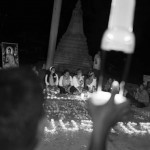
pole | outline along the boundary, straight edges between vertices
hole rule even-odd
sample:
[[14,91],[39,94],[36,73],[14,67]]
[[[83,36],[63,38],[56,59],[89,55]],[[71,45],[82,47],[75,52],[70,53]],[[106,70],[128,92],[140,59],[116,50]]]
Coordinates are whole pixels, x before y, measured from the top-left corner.
[[62,1],[63,0],[54,0],[53,11],[51,24],[50,33],[49,41],[48,50],[46,65],[46,69],[50,69],[48,68],[51,67],[53,65],[54,57],[55,50],[56,46],[57,37],[59,24],[60,16]]

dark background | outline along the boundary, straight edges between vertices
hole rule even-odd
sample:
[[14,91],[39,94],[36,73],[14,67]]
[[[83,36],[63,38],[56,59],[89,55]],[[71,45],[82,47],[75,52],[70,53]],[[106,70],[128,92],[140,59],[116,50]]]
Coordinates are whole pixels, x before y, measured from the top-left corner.
[[[14,0],[10,1],[6,0],[0,0],[0,42],[14,42],[19,44],[20,60],[21,63],[28,62],[35,62],[41,60],[45,60],[46,58],[49,36],[51,20],[53,5],[53,0],[18,0]],[[141,78],[143,74],[150,74],[149,63],[149,55],[150,23],[150,9],[149,0],[137,0],[136,3],[135,15],[134,24],[134,31],[136,38],[136,45],[135,52],[133,56],[132,61],[130,72],[130,75],[134,77]],[[83,17],[84,25],[84,32],[86,36],[89,50],[89,54],[93,56],[100,48],[100,44],[102,36],[107,27],[109,15],[111,0],[82,0]],[[57,43],[58,42],[66,30],[72,14],[72,11],[76,4],[77,0],[63,0],[60,21]],[[116,66],[119,68],[123,68],[124,61],[126,56],[113,52],[108,55],[108,60],[112,66]]]

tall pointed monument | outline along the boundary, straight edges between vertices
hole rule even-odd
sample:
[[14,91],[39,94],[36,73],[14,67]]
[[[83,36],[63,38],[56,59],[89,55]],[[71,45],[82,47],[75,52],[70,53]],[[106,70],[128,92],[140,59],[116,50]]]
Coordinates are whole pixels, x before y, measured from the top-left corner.
[[77,68],[80,68],[84,71],[82,72],[86,72],[91,69],[92,65],[92,58],[88,53],[88,48],[85,35],[84,36],[83,27],[83,22],[82,13],[81,4],[80,0],[78,0],[78,1],[74,10],[73,11],[72,17],[69,25],[66,32],[65,33],[59,43],[56,50],[54,60],[54,65],[58,71],[63,71],[64,69],[68,69],[72,72],[75,72]]

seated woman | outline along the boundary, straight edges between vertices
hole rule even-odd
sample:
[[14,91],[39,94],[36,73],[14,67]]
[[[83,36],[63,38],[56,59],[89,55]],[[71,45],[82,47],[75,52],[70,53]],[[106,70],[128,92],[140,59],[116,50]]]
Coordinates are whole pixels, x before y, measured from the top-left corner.
[[150,81],[148,81],[147,84],[146,89],[149,95],[149,99],[150,97]]
[[45,83],[48,91],[54,92],[55,93],[59,93],[60,89],[59,91],[58,84],[58,76],[55,72],[55,67],[53,66],[51,67],[50,68],[46,73],[45,78]]
[[85,82],[85,86],[88,91],[92,93],[95,91],[96,91],[97,80],[96,79],[94,72],[89,72],[88,77]]
[[104,87],[104,91],[109,92],[111,91],[112,82],[113,82],[112,78],[109,78],[107,82]]
[[83,90],[84,86],[84,76],[82,74],[82,70],[80,69],[77,70],[77,76],[76,74],[73,78],[73,85],[70,89],[70,92],[73,94],[81,94]]
[[138,88],[136,93],[135,94],[135,98],[138,102],[143,103],[145,107],[149,105],[149,97],[148,92],[143,88],[145,87],[141,84],[139,88]]
[[72,77],[70,75],[69,70],[65,70],[63,75],[60,77],[59,82],[60,93],[63,94],[70,93],[70,89],[73,84],[72,81]]

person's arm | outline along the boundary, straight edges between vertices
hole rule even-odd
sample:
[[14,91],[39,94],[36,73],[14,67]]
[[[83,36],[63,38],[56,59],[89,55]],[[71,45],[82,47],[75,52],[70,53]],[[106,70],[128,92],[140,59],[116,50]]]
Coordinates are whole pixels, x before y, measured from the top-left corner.
[[59,86],[62,86],[60,87],[64,86],[62,84],[63,76],[61,76],[59,80]]
[[56,75],[56,84],[55,82],[56,86],[58,86],[59,80],[57,73]]
[[80,93],[80,89],[81,90],[76,77],[74,75],[73,80],[73,85]]
[[[95,127],[94,126],[92,135],[91,139],[91,142],[88,150],[106,150],[106,145],[107,137],[109,129],[109,128],[104,127],[105,125],[101,123],[102,124],[101,127],[98,123],[97,126],[99,127]],[[102,119],[98,121],[104,122],[104,120]]]
[[93,82],[93,92],[96,91],[97,81],[96,77]]
[[48,85],[50,84],[47,82],[48,75],[46,75],[45,78],[45,84]]
[[78,83],[76,77],[74,75],[73,80],[73,85],[76,89],[78,87]]
[[96,87],[97,83],[97,79],[96,78],[92,80],[95,80],[93,82],[93,86]]
[[70,77],[70,85],[73,86],[73,80],[71,76]]
[[82,88],[84,88],[85,84],[85,80],[83,75],[82,77],[82,84],[79,86]]
[[97,53],[94,58],[94,64],[97,64]]
[[85,86],[88,86],[89,85],[89,81],[88,77],[85,81]]
[[112,89],[112,93],[100,91],[98,91],[92,95],[88,102],[89,102],[89,109],[92,117],[93,123],[93,131],[91,139],[91,142],[88,150],[106,150],[106,142],[109,130],[119,121],[122,119],[129,110],[129,103],[126,98],[121,95],[122,94],[117,94],[118,92],[118,87],[120,87],[115,85],[115,84],[113,84]]

